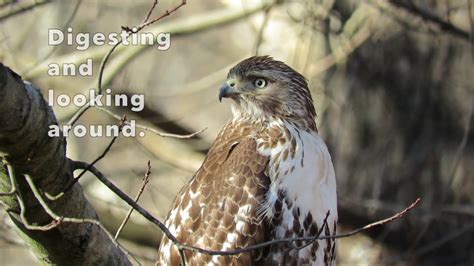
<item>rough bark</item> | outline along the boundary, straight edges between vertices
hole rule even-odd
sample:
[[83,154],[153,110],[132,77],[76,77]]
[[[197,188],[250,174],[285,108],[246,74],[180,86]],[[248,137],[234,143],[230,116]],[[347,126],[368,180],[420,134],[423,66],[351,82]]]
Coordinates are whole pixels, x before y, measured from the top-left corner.
[[[25,204],[27,220],[29,224],[46,225],[52,221],[51,217],[44,211],[30,189],[24,178],[25,173],[30,175],[38,188],[53,195],[62,191],[73,178],[69,161],[66,156],[66,142],[64,138],[50,138],[47,133],[50,125],[57,124],[54,114],[43,98],[39,90],[29,82],[24,81],[16,74],[0,63],[0,156],[6,159],[14,168],[18,185],[18,190]],[[126,255],[111,241],[103,230],[98,225],[87,223],[62,223],[55,228],[47,231],[28,230],[20,218],[20,206],[15,196],[1,196],[0,201],[6,208],[9,216],[17,228],[19,233],[40,261],[45,264],[92,265],[126,265],[130,264]],[[55,201],[46,201],[52,210],[58,215],[66,217],[98,219],[97,214],[84,196],[80,185],[76,184],[62,197]],[[0,192],[8,192],[10,188],[10,182],[5,166],[0,161]]]

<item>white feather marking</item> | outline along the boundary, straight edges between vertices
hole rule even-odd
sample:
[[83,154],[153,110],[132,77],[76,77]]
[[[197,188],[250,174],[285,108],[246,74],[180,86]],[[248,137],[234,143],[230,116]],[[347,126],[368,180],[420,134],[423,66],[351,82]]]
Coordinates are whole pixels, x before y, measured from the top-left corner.
[[190,190],[189,192],[191,199],[195,199],[196,198],[201,194],[200,191],[194,192]]
[[[297,144],[294,158],[288,156],[285,161],[281,156],[276,155],[283,151],[291,149],[291,141],[280,143],[275,147],[264,149],[260,147],[259,152],[264,155],[270,156],[270,160],[268,173],[272,182],[266,197],[267,201],[260,206],[266,209],[260,210],[270,220],[273,216],[272,207],[278,199],[278,192],[283,189],[288,200],[292,203],[292,208],[288,209],[286,204],[283,204],[281,213],[282,217],[282,223],[275,228],[276,236],[278,238],[284,237],[287,230],[292,228],[293,224],[293,209],[298,207],[300,211],[300,215],[298,218],[301,225],[307,213],[311,213],[314,221],[321,226],[328,210],[330,211],[330,215],[327,221],[330,226],[332,233],[332,226],[337,220],[337,206],[336,183],[335,175],[331,157],[323,140],[315,133],[298,130],[295,126],[277,119],[269,124],[272,126],[286,127],[292,136],[286,136],[288,140],[294,138]],[[324,250],[326,247],[326,241],[319,241],[319,247],[317,251],[315,264],[318,265],[324,264]],[[310,252],[310,246],[300,251],[300,255],[309,256]],[[260,139],[256,141],[259,144],[266,141],[265,139]],[[275,162],[277,157],[279,161]],[[276,173],[280,173],[277,177]]]
[[251,208],[251,205],[249,204],[245,204],[247,205],[240,206],[238,212],[237,211],[237,216],[247,217],[249,212]]
[[220,264],[219,260],[219,256],[213,256],[212,258],[212,262],[214,263],[209,263],[206,265],[218,265]]
[[240,221],[240,220],[236,222],[236,231],[237,231],[241,233],[242,233],[246,224],[244,221]]
[[180,215],[182,220],[186,220],[190,218],[189,213],[189,211],[192,206],[191,200],[186,207],[181,211],[180,210]]
[[196,242],[196,246],[198,246],[203,247],[204,243],[204,241],[203,237],[200,237]]
[[170,213],[169,218],[167,220],[168,224],[169,223],[175,219],[178,211],[177,207],[176,209],[173,209]]
[[233,245],[237,239],[238,235],[237,233],[228,233],[227,236],[226,240],[223,245],[222,250],[227,250],[231,249]]

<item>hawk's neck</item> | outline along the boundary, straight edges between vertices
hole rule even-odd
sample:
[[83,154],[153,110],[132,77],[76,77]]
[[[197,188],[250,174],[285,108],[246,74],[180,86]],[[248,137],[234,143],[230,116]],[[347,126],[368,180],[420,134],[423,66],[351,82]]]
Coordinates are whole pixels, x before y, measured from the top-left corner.
[[246,102],[242,102],[239,104],[233,103],[232,105],[233,121],[240,121],[245,122],[250,121],[262,124],[264,126],[269,123],[277,123],[281,124],[281,127],[288,127],[288,125],[294,126],[300,130],[311,132],[318,132],[316,123],[315,119],[316,115],[313,108],[312,111],[305,110],[298,115],[281,112],[275,112],[278,110],[263,110],[255,105],[251,103]]

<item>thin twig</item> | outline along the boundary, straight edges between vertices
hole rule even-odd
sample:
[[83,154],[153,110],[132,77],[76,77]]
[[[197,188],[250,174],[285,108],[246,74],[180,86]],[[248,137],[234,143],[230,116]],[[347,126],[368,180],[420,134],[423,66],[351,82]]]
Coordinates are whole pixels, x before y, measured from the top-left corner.
[[29,230],[47,231],[52,229],[58,226],[60,222],[59,222],[55,220],[50,223],[46,225],[40,226],[30,224],[27,220],[26,215],[26,207],[21,195],[20,194],[18,190],[18,185],[16,180],[16,176],[13,170],[9,170],[8,174],[12,183],[12,185],[16,192],[15,192],[17,200],[19,204],[20,210],[20,219],[23,225]]
[[154,4],[148,13],[147,16],[142,24],[136,27],[131,28],[127,26],[122,26],[122,29],[132,33],[137,33],[143,29],[144,28],[151,25],[175,12],[186,4],[186,0],[181,0],[181,3],[170,10],[165,10],[165,12],[161,15],[154,19],[150,21],[148,21],[151,14],[156,5]]
[[118,43],[113,46],[104,57],[101,62],[99,69],[99,74],[97,87],[98,89],[98,93],[99,95],[102,94],[103,89],[102,88],[103,72],[104,74],[105,68],[105,67],[112,54],[122,42],[123,40],[121,39]]
[[[107,155],[110,150],[117,139],[119,135],[115,136],[112,139],[101,154],[90,164],[91,168],[93,166]],[[118,128],[119,133],[121,132],[126,120],[126,116],[125,115],[121,118],[120,123],[120,124]],[[89,169],[84,169],[79,175],[77,178],[74,178],[77,180],[85,174],[88,170]]]
[[145,18],[142,23],[142,24],[148,22],[153,12],[153,11],[157,5],[158,4],[158,0],[154,0],[154,1],[151,8],[149,10]]
[[[83,171],[68,184],[65,189],[56,195],[52,195],[47,192],[45,192],[45,196],[50,200],[52,201],[56,200],[60,198],[72,188],[79,180],[89,169],[90,168],[85,168],[87,169],[82,169]],[[89,167],[93,167],[93,166],[107,155],[110,150],[117,139],[118,135],[113,137],[109,143],[100,155],[93,161],[89,164]],[[124,115],[121,119],[121,122],[119,126],[119,134],[125,124],[126,118]],[[77,169],[74,164],[76,162],[71,160],[71,164],[72,171],[77,170]]]
[[26,207],[24,202],[22,198],[18,193],[17,195],[17,200],[19,204],[20,208],[20,218],[23,225],[24,225],[26,229],[30,230],[43,231],[47,231],[52,229],[58,226],[62,221],[63,220],[54,220],[52,221],[48,224],[41,226],[33,225],[29,223],[26,217]]
[[84,105],[77,111],[75,113],[67,123],[67,132],[69,132],[70,128],[72,128],[77,121],[91,106],[89,105]]
[[124,251],[127,255],[131,257],[138,262],[138,260],[120,244],[116,241],[108,230],[104,227],[100,221],[94,219],[74,218],[60,216],[53,212],[42,196],[39,190],[34,183],[32,179],[29,175],[24,175],[25,178],[29,186],[33,193],[33,194],[40,204],[45,211],[53,220],[51,224],[57,226],[62,223],[70,223],[79,224],[90,223],[99,226],[102,230],[108,237],[116,247]]
[[[120,44],[122,44],[122,39],[114,45],[107,53],[102,60],[99,69],[99,74],[97,88],[97,95],[101,95],[103,90],[102,87],[103,74],[105,69],[105,67],[111,55]],[[81,107],[68,122],[67,127],[69,131],[72,127],[83,114],[92,107],[90,104]]]
[[[143,181],[141,186],[134,200],[137,204],[146,186],[149,182],[149,177],[151,173],[151,165],[149,160],[147,164],[147,169],[143,178]],[[135,208],[131,207],[128,212],[118,229],[114,237],[117,240],[121,232],[130,218],[132,213],[134,209]]]
[[[119,197],[132,207],[145,218],[151,222],[157,225],[169,238],[173,240],[178,241],[170,232],[162,222],[151,214],[137,203],[120,189],[116,186],[110,181],[96,168],[93,166],[88,170],[94,175],[106,186]],[[76,167],[84,169],[88,168],[89,164],[85,162],[75,161]]]
[[[175,237],[163,223],[138,204],[120,189],[111,182],[96,168],[92,167],[90,170],[98,179],[119,197],[132,207],[146,219],[159,227],[166,236],[171,240],[178,250],[188,250],[210,255],[217,255],[226,256],[235,255],[263,248],[268,246],[299,241],[310,241],[314,240],[314,236],[278,239],[261,243],[244,248],[227,251],[215,250],[210,250],[194,246],[183,244]],[[349,232],[340,234],[321,236],[317,237],[317,240],[343,238],[352,236],[374,227],[386,224],[395,220],[399,219],[405,215],[419,204],[421,200],[419,197],[418,199],[403,210],[385,219],[374,222],[365,226]],[[83,164],[85,168],[88,163],[81,162],[77,162],[79,164]]]
[[54,221],[51,223],[47,225],[41,226],[32,225],[28,223],[25,213],[26,209],[24,202],[18,190],[18,186],[16,180],[16,176],[14,171],[12,167],[7,164],[8,172],[9,177],[11,182],[12,188],[15,192],[13,193],[16,195],[20,208],[20,218],[25,227],[30,230],[35,230],[46,231],[51,229],[57,226],[59,224],[58,223]]
[[[137,124],[136,123],[134,127],[143,129],[143,130],[151,132],[159,136],[164,137],[169,137],[181,139],[188,139],[193,137],[207,130],[207,127],[198,131],[194,132],[190,134],[183,135],[170,133],[161,132],[149,127]],[[110,115],[111,116],[116,119],[120,119],[120,116],[105,108],[99,106],[95,106],[97,109],[102,111]],[[127,121],[123,122],[127,125],[132,125]]]
[[[137,33],[146,27],[154,23],[175,12],[180,8],[186,4],[186,0],[182,0],[182,2],[170,11],[167,10],[160,16],[151,21],[148,21],[151,14],[156,7],[157,1],[153,0],[155,1],[153,5],[150,9],[144,20],[148,22],[143,23],[136,27],[130,28],[131,27],[122,26],[122,29],[130,33]],[[97,87],[97,91],[98,95],[101,95],[103,90],[102,87],[104,73],[106,65],[109,59],[112,54],[122,43],[123,39],[120,39],[107,53],[103,58],[100,65],[99,70],[98,82]],[[69,126],[68,131],[77,121],[92,105],[85,105],[79,109],[69,121],[67,125]]]
[[[252,5],[236,9],[227,7],[216,10],[210,10],[194,16],[188,16],[171,21],[165,21],[147,28],[151,33],[157,35],[160,33],[167,32],[171,34],[182,36],[202,32],[212,28],[224,26],[228,24],[237,22],[249,17],[262,11],[270,5],[274,6],[282,4],[281,1],[270,0],[266,1],[254,1]],[[104,84],[108,84],[112,78],[116,76],[124,67],[129,61],[151,48],[149,45],[142,45],[134,46],[129,45],[127,46],[119,46],[114,53],[116,57],[109,63],[108,68],[112,68],[110,73],[106,72],[104,76]],[[105,46],[92,48],[86,52],[79,53],[75,52],[55,57],[55,62],[59,64],[68,63],[72,63],[79,64],[84,63],[86,59],[101,60],[110,48]],[[32,70],[25,78],[32,79],[42,76],[48,69],[48,64],[43,64]],[[94,86],[88,86],[83,92],[86,96],[90,89],[95,87],[96,81],[94,81]],[[197,23],[189,23],[194,20]]]
[[[231,251],[222,251],[208,250],[200,248],[185,245],[181,245],[186,249],[195,251],[211,255],[234,255],[255,250],[258,249],[273,245],[297,241],[304,241],[313,240],[315,236],[309,236],[307,237],[287,238],[270,241],[247,247],[247,248],[238,249]],[[333,239],[349,237],[357,234],[368,229],[388,223],[398,219],[404,216],[411,210],[418,205],[421,199],[419,198],[409,206],[400,212],[397,213],[392,216],[382,220],[369,224],[365,226],[349,232],[336,235],[324,236],[320,236],[317,238],[318,240],[327,239]],[[175,245],[180,246],[176,242]]]
[[325,227],[328,227],[327,220],[330,214],[330,213],[329,209],[326,213],[326,215],[323,221],[323,225],[321,227],[318,231],[317,233],[312,240],[307,243],[306,242],[303,246],[295,248],[298,250],[303,249],[308,246],[315,242],[321,234]]

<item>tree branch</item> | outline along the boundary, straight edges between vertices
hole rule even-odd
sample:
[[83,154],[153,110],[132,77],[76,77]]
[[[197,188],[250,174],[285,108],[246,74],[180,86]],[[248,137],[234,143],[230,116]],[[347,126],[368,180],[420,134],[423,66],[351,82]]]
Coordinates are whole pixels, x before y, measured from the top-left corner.
[[404,10],[416,16],[421,18],[426,21],[430,22],[438,26],[441,30],[467,41],[472,42],[470,37],[470,33],[457,27],[449,22],[444,20],[436,15],[422,9],[412,2],[408,3],[402,0],[388,0],[394,6]]
[[[343,238],[352,236],[369,229],[386,224],[403,217],[420,203],[421,199],[419,197],[405,209],[389,217],[369,224],[349,232],[335,235],[313,236],[289,238],[278,239],[261,243],[244,248],[226,251],[216,250],[211,250],[181,243],[158,218],[157,219],[111,182],[95,167],[91,167],[90,172],[94,174],[98,179],[119,197],[123,200],[149,221],[158,226],[163,232],[173,243],[179,251],[186,250],[211,255],[230,256],[252,251],[274,245],[296,242],[297,241],[310,241]],[[85,167],[88,163],[76,162],[78,163],[82,163]]]
[[[151,173],[151,166],[150,161],[148,161],[147,166],[147,170],[143,178],[142,186],[140,188],[136,196],[135,197],[135,202],[138,202],[146,186],[149,182],[149,177]],[[122,230],[123,229],[130,218],[133,211],[134,210],[133,207],[131,207],[128,212],[118,229],[114,237],[116,239],[118,238]]]
[[[44,231],[30,230],[24,222],[20,214],[32,224],[37,226],[50,225],[51,219],[47,212],[42,208],[25,179],[20,177],[26,174],[30,176],[41,190],[56,194],[60,192],[72,179],[71,167],[65,154],[66,144],[64,138],[49,138],[48,133],[49,125],[58,125],[53,113],[47,105],[39,91],[35,86],[28,82],[22,81],[21,77],[0,63],[0,131],[0,156],[11,165],[14,170],[18,185],[15,194],[21,196],[22,202],[18,201],[16,195],[2,196],[0,200],[7,208],[9,216],[24,239],[41,262],[55,264],[130,264],[128,258],[108,237],[105,231],[95,224],[59,224],[51,230]],[[48,202],[50,208],[61,217],[77,217],[97,220],[97,215],[85,198],[81,187],[77,185],[70,189],[61,199],[53,202]],[[0,166],[0,184],[7,183],[12,172],[5,169],[6,165],[1,161]],[[0,185],[0,192],[5,192],[14,188]]]
[[[129,33],[137,33],[146,27],[168,16],[177,11],[186,4],[186,0],[182,0],[182,2],[170,11],[166,10],[164,14],[155,19],[151,21],[147,21],[157,4],[156,0],[149,11],[143,23],[138,26],[131,29],[127,27],[122,26],[122,29],[127,31]],[[112,54],[122,43],[124,39],[122,39],[114,45],[105,55],[101,62],[99,69],[99,72],[97,88],[97,94],[101,96],[103,89],[103,80],[105,68]],[[77,111],[67,124],[72,126],[92,105],[85,105]]]
[[[155,34],[162,32],[169,32],[173,37],[184,35],[197,33],[234,22],[243,19],[260,11],[264,10],[270,6],[277,4],[276,1],[262,1],[265,3],[257,3],[245,8],[238,9],[232,8],[226,8],[184,18],[162,23],[148,28],[148,32]],[[104,75],[103,85],[107,85],[118,70],[122,69],[125,64],[152,46],[119,46],[116,51],[114,60],[109,68],[109,72]],[[76,52],[54,58],[54,62],[59,64],[68,63],[80,64],[85,62],[89,58],[95,60],[99,60],[107,54],[110,48],[104,47],[100,47],[82,52],[80,54]],[[43,75],[48,69],[48,62],[45,62],[24,74],[26,78],[31,79]]]

